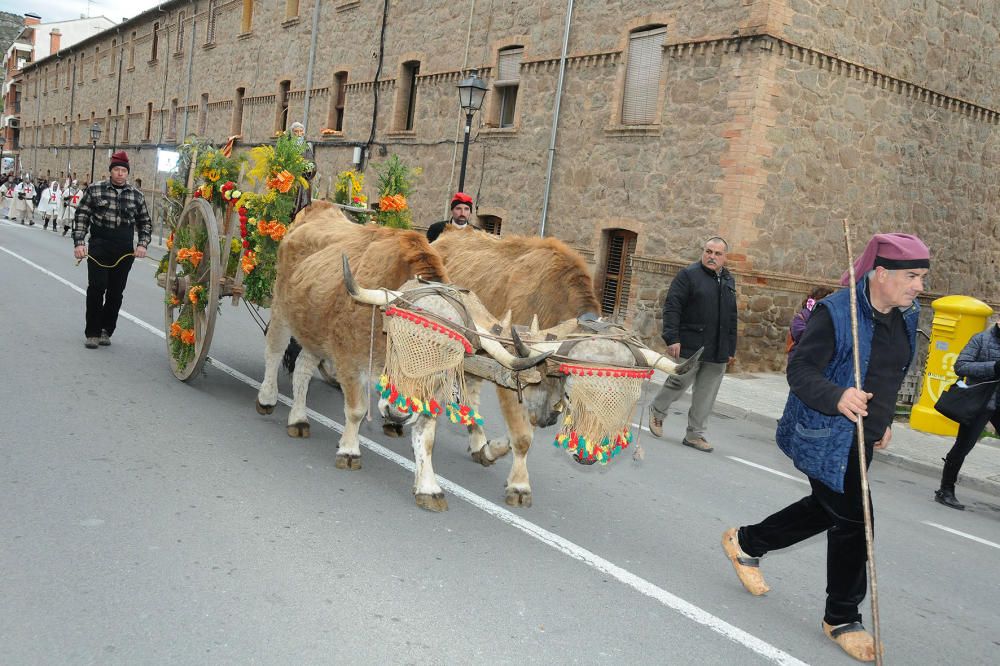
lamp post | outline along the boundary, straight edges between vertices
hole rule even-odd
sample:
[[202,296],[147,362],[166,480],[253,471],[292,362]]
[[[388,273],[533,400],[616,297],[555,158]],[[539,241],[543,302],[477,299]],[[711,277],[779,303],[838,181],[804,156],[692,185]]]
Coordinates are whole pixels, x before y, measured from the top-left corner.
[[89,183],[93,185],[94,179],[94,172],[97,142],[101,135],[102,131],[101,127],[98,123],[94,123],[90,129],[90,134],[92,141],[92,160]]
[[488,87],[478,76],[476,71],[472,70],[467,78],[460,82],[458,86],[461,107],[466,111],[466,118],[463,151],[458,190],[464,193],[464,189],[468,152],[473,114],[481,108]]

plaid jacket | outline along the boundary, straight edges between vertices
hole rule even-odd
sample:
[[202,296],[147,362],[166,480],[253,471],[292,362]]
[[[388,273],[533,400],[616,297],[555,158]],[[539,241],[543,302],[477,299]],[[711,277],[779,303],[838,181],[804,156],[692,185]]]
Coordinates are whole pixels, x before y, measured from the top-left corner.
[[127,234],[130,243],[133,231],[122,227],[127,226],[134,227],[138,234],[138,245],[147,247],[151,239],[152,223],[142,193],[129,184],[121,188],[114,188],[110,181],[101,181],[88,187],[80,200],[75,213],[72,236],[76,246],[84,245],[88,230],[92,238],[115,237],[120,239]]

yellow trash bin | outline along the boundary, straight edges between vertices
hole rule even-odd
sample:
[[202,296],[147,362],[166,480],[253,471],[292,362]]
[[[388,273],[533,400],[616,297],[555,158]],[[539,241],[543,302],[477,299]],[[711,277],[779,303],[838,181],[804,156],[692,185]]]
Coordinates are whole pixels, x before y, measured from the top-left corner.
[[957,378],[953,368],[958,355],[972,336],[985,330],[988,317],[992,314],[992,310],[987,304],[972,297],[954,295],[940,298],[931,303],[934,313],[931,336],[921,394],[917,405],[913,407],[910,418],[910,425],[913,429],[939,435],[956,436],[958,431],[958,424],[937,412],[933,407],[941,393]]

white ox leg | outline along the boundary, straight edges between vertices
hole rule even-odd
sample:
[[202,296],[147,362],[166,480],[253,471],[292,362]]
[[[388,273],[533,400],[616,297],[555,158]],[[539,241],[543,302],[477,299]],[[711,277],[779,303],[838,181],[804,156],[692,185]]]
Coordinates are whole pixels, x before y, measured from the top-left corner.
[[287,424],[287,432],[289,436],[308,438],[310,434],[310,427],[306,413],[307,405],[308,386],[314,371],[318,365],[319,360],[315,355],[303,348],[296,359],[292,380],[293,402],[289,414]]
[[278,310],[274,308],[265,339],[265,373],[258,394],[256,405],[257,412],[261,414],[271,414],[276,404],[278,393],[277,378],[280,364],[285,350],[291,337],[290,332],[283,318]]
[[367,401],[367,395],[359,374],[345,371],[340,374],[341,385],[344,397],[345,427],[340,441],[335,464],[338,469],[356,470],[361,468],[361,457],[359,437],[359,431],[361,423],[366,413]]
[[532,495],[526,462],[526,458],[532,442],[533,430],[526,411],[518,402],[516,392],[498,386],[497,391],[501,410],[508,427],[508,431],[514,453],[510,472],[506,484],[505,503],[511,506],[531,507]]
[[[509,439],[487,441],[482,426],[474,424],[468,426],[469,438],[469,450],[474,461],[485,467],[491,466],[500,458],[507,454],[510,450]],[[478,411],[481,400],[481,391],[483,383],[481,379],[466,375],[465,379],[467,404]]]
[[416,504],[420,507],[431,511],[440,512],[448,509],[447,501],[441,488],[437,482],[432,463],[432,458],[436,428],[436,419],[420,416],[413,426],[411,434],[415,465],[414,493]]

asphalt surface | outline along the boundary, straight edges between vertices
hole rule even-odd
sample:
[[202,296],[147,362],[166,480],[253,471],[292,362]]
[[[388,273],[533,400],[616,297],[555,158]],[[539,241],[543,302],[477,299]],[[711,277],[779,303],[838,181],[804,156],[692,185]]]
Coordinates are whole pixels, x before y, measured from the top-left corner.
[[[384,438],[377,422],[364,426],[363,470],[349,472],[333,468],[342,406],[337,390],[314,380],[309,403],[315,414],[312,439],[294,441],[285,435],[286,406],[260,417],[252,407],[263,368],[263,336],[244,309],[223,301],[211,353],[214,361],[196,381],[182,384],[170,374],[162,332],[162,293],[153,282],[154,260],[136,262],[118,328],[108,349],[83,348],[84,266],[74,267],[68,238],[0,222],[0,353],[4,369],[0,393],[0,532],[0,661],[4,664],[116,664],[545,663],[658,664],[853,663],[819,631],[824,597],[825,545],[821,536],[764,559],[762,567],[773,592],[760,599],[743,592],[718,544],[724,528],[756,521],[805,494],[804,479],[774,446],[771,430],[753,422],[715,417],[710,427],[716,451],[708,455],[679,445],[684,416],[671,413],[663,442],[643,432],[644,461],[621,457],[606,467],[581,467],[550,445],[555,430],[538,431],[529,461],[535,506],[510,512],[502,503],[509,459],[485,469],[470,461],[461,429],[441,422],[434,460],[451,508],[440,515],[421,510],[412,502],[409,442]],[[931,502],[928,477],[877,463],[872,470],[881,625],[889,664],[995,663],[1000,639],[998,566],[1000,562],[1000,507],[996,498],[967,489],[961,494],[972,510],[959,513]],[[491,437],[503,431],[489,390],[483,411]]]

